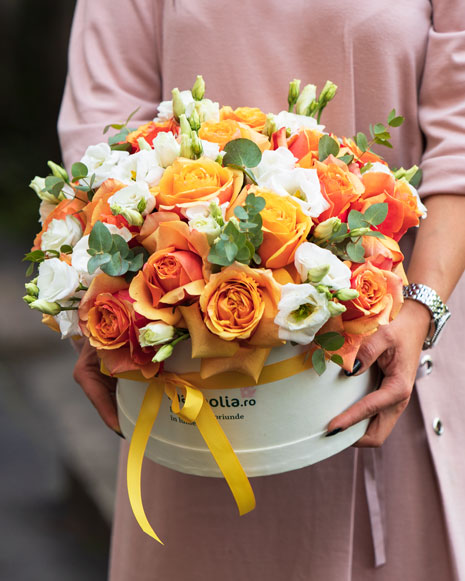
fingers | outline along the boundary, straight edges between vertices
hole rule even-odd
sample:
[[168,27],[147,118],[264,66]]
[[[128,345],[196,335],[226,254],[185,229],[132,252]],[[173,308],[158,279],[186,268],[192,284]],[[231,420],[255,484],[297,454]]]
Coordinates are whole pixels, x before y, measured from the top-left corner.
[[73,375],[75,380],[82,388],[85,393],[97,410],[105,424],[117,433],[121,434],[117,413],[116,398],[116,379],[103,375],[100,371],[100,365],[98,357],[95,350],[87,342],[81,352],[75,367]]

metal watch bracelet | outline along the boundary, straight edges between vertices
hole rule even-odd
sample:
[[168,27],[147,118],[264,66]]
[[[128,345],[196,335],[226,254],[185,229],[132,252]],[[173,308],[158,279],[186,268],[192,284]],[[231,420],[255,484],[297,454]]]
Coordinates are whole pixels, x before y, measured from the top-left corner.
[[423,304],[430,311],[431,317],[431,326],[427,337],[424,342],[423,349],[431,348],[437,341],[440,334],[446,322],[450,318],[451,314],[445,303],[441,299],[439,295],[431,288],[423,284],[411,283],[403,287],[403,296],[408,299],[415,300]]

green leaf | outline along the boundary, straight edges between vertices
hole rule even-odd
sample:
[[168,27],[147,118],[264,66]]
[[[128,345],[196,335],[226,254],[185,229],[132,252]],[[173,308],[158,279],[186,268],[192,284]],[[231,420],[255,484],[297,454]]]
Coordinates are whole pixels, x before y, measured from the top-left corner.
[[313,352],[312,357],[312,361],[313,367],[318,375],[322,375],[326,369],[326,364],[324,352],[322,349],[318,349]]
[[381,239],[385,238],[385,237],[382,233],[377,231],[371,230],[371,231],[366,233],[365,236],[369,236],[374,237]]
[[318,147],[319,161],[323,162],[329,155],[337,156],[339,152],[340,147],[337,141],[328,135],[324,135],[319,139]]
[[376,123],[373,127],[373,134],[376,136],[383,135],[381,134],[387,133],[386,128],[383,123]]
[[111,255],[110,261],[106,263],[101,266],[102,271],[111,276],[121,276],[125,274],[129,268],[129,262],[123,258],[119,252]]
[[122,143],[117,143],[110,145],[110,149],[114,151],[126,151],[131,152],[132,150],[132,145],[129,143],[126,142]]
[[365,251],[361,242],[361,239],[356,243],[350,242],[347,244],[346,251],[351,261],[358,263],[362,263],[365,262]]
[[341,348],[344,344],[345,340],[343,336],[336,332],[329,332],[323,334],[317,335],[314,340],[314,342],[321,346],[324,349],[330,351],[336,351]]
[[229,266],[231,263],[227,260],[226,256],[222,255],[219,254],[212,249],[209,254],[208,257],[208,261],[212,264],[216,264],[222,266]]
[[331,357],[331,361],[335,363],[340,366],[342,366],[344,362],[343,363],[343,359],[340,355],[336,354],[333,354]]
[[234,213],[237,218],[241,220],[247,220],[248,218],[248,214],[245,209],[241,206],[239,206],[234,209]]
[[30,263],[26,271],[26,277],[28,277],[32,275],[34,271],[34,263]]
[[71,254],[73,251],[73,247],[69,245],[62,245],[60,249],[60,252],[64,254]]
[[98,268],[107,263],[111,260],[111,255],[107,253],[97,254],[90,258],[87,264],[87,269],[89,274],[93,274]]
[[351,231],[358,228],[362,228],[367,226],[367,222],[364,215],[360,212],[355,210],[350,210],[348,217],[348,226]]
[[418,169],[416,173],[414,175],[410,180],[409,182],[413,187],[418,188],[422,180],[422,170],[420,169]]
[[248,245],[245,245],[239,249],[237,254],[236,255],[236,260],[243,263],[248,264],[249,264],[254,252],[252,251]]
[[249,220],[252,214],[258,214],[266,207],[266,202],[265,198],[256,195],[252,193],[247,195],[246,200],[246,209],[249,214]]
[[251,140],[243,138],[239,138],[231,141],[226,144],[224,148],[226,154],[223,158],[223,166],[234,165],[245,168],[254,168],[261,162],[262,154],[258,146]]
[[54,176],[49,176],[45,178],[45,189],[54,196],[58,198],[65,184],[64,180],[58,177]]
[[355,140],[356,144],[361,151],[364,152],[368,149],[368,140],[365,134],[359,131],[355,137]]
[[391,109],[393,110],[389,113],[387,121],[388,121],[388,125],[392,127],[397,127],[401,125],[404,121],[404,117],[400,116],[397,116],[396,111],[395,109]]
[[120,235],[114,234],[112,236],[112,246],[110,252],[112,254],[118,252],[121,254],[122,258],[126,258],[129,254],[130,250],[126,241]]
[[77,162],[72,165],[71,170],[73,181],[76,181],[87,177],[88,173],[88,169],[86,165],[80,162]]
[[125,127],[120,131],[108,139],[108,143],[110,146],[125,141],[126,138],[130,131],[129,129]]
[[89,247],[100,252],[110,252],[112,247],[113,241],[112,236],[108,229],[99,221],[97,221],[94,226],[90,234],[89,239]]
[[234,260],[236,256],[238,249],[237,245],[233,242],[228,241],[225,245],[224,250],[225,250],[226,258],[232,263]]
[[23,261],[29,261],[33,263],[35,263],[42,262],[45,258],[45,252],[41,250],[36,250],[26,254],[22,260]]
[[367,171],[373,167],[373,165],[370,161],[360,168],[360,171],[362,175]]
[[142,253],[137,253],[129,262],[129,266],[128,270],[132,272],[136,272],[141,269],[144,263],[144,254]]
[[382,223],[386,219],[388,212],[388,203],[377,203],[367,208],[363,215],[365,220],[371,225],[376,226]]
[[347,154],[337,158],[348,165],[354,160],[354,155],[351,155]]

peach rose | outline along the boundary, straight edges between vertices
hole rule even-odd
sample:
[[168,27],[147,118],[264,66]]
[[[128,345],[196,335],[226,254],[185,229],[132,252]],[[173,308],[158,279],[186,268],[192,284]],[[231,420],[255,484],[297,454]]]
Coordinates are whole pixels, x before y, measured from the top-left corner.
[[118,227],[128,226],[127,220],[122,216],[114,216],[111,211],[110,207],[107,200],[118,191],[127,185],[114,179],[106,179],[96,192],[92,199],[83,210],[86,220],[86,228],[83,235],[89,234],[97,221],[114,224]]
[[348,170],[347,165],[330,155],[324,163],[315,160],[314,166],[317,171],[321,186],[322,193],[330,204],[330,208],[324,211],[318,218],[318,222],[322,222],[331,217],[339,217],[342,221],[346,221],[346,217],[351,203],[357,200],[364,191],[364,185],[358,177]]
[[240,138],[246,138],[255,142],[262,152],[270,148],[270,142],[266,136],[253,129],[244,123],[231,119],[227,119],[217,122],[203,122],[198,133],[200,138],[210,142],[217,143],[222,151],[229,141]]
[[270,270],[254,269],[239,263],[235,263],[223,269],[220,273],[212,275],[200,297],[200,305],[204,318],[205,324],[210,331],[225,341],[242,340],[249,340],[249,343],[263,347],[281,344],[277,336],[277,329],[273,321],[277,311],[277,306],[280,296],[280,287],[274,280]]
[[262,112],[259,108],[243,107],[236,108],[234,111],[230,106],[225,106],[220,109],[220,121],[223,121],[227,119],[231,119],[245,124],[256,131],[262,131],[266,122],[266,114]]
[[79,307],[80,326],[83,333],[88,338],[91,345],[96,348],[99,355],[110,373],[114,374],[139,369],[147,377],[151,377],[158,369],[158,365],[151,362],[154,355],[154,349],[141,349],[138,339],[139,329],[148,323],[147,319],[143,318],[134,311],[132,301],[127,290],[128,284],[121,278],[108,276],[103,274],[94,278]]
[[371,151],[367,151],[363,152],[356,144],[353,139],[344,137],[342,139],[342,145],[340,153],[342,155],[346,154],[355,156],[354,162],[360,167],[368,163],[374,163],[378,162],[387,165],[385,161],[379,156]]
[[265,188],[251,187],[246,189],[241,193],[236,202],[227,212],[227,217],[231,216],[235,207],[244,203],[248,194],[252,193],[265,199],[266,205],[260,214],[262,218],[263,241],[258,250],[263,266],[274,269],[282,268],[292,263],[298,246],[305,241],[313,223],[311,218],[303,213],[300,204],[290,196],[281,196]]
[[353,269],[351,287],[359,292],[358,298],[344,303],[348,310],[342,316],[346,333],[363,334],[375,332],[379,325],[388,323],[395,318],[400,309],[403,302],[402,289],[403,282],[401,278],[392,272],[379,269],[368,261]]
[[207,202],[215,198],[219,199],[220,204],[230,201],[242,184],[242,176],[228,168],[224,168],[218,163],[207,158],[201,158],[197,160],[178,158],[173,164],[166,169],[158,185],[150,190],[156,195],[158,208],[164,210],[176,208],[180,210],[187,208],[200,202]]
[[352,208],[364,212],[369,207],[377,203],[388,203],[388,213],[386,219],[377,228],[377,230],[396,241],[400,239],[410,227],[418,225],[421,212],[418,208],[417,203],[417,199],[410,189],[407,183],[402,180],[396,180],[392,175],[382,172],[369,171],[362,175],[362,180],[365,190],[358,200],[352,204]]
[[298,166],[305,168],[314,168],[314,160],[318,160],[318,146],[319,140],[323,134],[315,130],[305,129],[300,132],[289,139],[288,144],[288,148],[299,161]]
[[185,250],[178,250],[174,247],[168,247],[151,255],[141,270],[132,281],[129,290],[131,298],[135,301],[134,307],[136,311],[151,320],[162,319],[165,323],[174,325],[181,317],[172,307],[179,304],[191,302],[192,297],[198,297],[204,288],[204,282],[202,268],[202,259],[193,252]]

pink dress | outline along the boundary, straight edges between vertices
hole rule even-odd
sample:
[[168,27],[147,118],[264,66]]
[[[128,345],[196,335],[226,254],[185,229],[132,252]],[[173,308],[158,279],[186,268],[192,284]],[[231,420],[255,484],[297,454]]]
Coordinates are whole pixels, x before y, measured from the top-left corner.
[[[353,135],[356,130],[367,131],[369,123],[383,121],[394,106],[408,121],[393,135],[395,150],[384,155],[393,166],[421,164],[425,176],[420,194],[465,193],[465,3],[458,0],[364,0],[256,1],[192,0],[78,0],[70,51],[70,69],[59,126],[66,165],[80,158],[87,144],[103,141],[102,126],[123,119],[138,106],[137,122],[152,119],[159,100],[170,98],[171,87],[190,88],[198,73],[205,77],[208,97],[232,106],[249,105],[276,112],[286,107],[287,82],[295,77],[322,87],[328,77],[340,87],[336,98],[324,114],[323,121],[339,135]],[[435,367],[431,375],[419,379],[412,401],[381,450],[349,450],[314,466],[280,475],[252,479],[258,509],[240,519],[224,481],[180,474],[147,461],[143,471],[143,495],[149,519],[166,544],[159,546],[140,531],[128,505],[124,474],[127,445],[123,445],[114,524],[110,576],[111,581],[209,579],[235,580],[352,581],[407,579],[413,581],[465,579],[465,520],[462,412],[465,408],[464,361],[458,340],[464,307],[458,300],[464,285],[462,280],[450,302],[453,317],[439,346],[433,352]],[[438,437],[431,423],[437,415],[443,421],[444,433]]]

